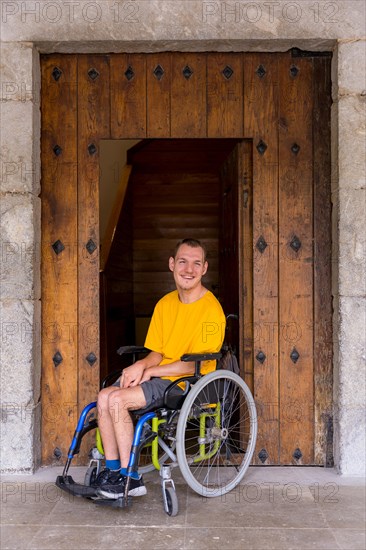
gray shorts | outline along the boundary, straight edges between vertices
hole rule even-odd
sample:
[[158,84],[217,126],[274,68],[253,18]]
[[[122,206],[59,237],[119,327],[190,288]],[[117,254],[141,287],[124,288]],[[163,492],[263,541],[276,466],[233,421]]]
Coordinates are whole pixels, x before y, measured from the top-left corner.
[[[158,408],[163,406],[164,402],[164,393],[167,387],[172,383],[170,380],[162,379],[158,377],[154,377],[147,381],[142,383],[141,386],[146,400],[146,404],[144,408]],[[179,395],[183,393],[183,390],[177,386],[168,395]],[[119,387],[120,385],[120,378],[112,385]]]
[[[146,407],[162,407],[164,403],[164,393],[167,387],[172,383],[171,380],[162,379],[158,377],[155,377],[141,384],[145,396],[146,402]],[[177,385],[169,395],[179,395],[183,393],[183,391]]]

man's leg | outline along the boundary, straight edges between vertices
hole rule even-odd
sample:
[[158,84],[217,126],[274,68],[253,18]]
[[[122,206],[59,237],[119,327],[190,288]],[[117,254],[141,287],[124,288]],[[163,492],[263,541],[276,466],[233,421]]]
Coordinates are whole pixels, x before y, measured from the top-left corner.
[[[116,499],[124,496],[125,489],[126,471],[129,461],[134,432],[134,426],[129,410],[139,409],[146,406],[146,400],[141,386],[131,387],[132,388],[121,389],[114,387],[108,388],[109,391],[101,390],[98,400],[98,405],[100,417],[98,423],[101,428],[101,434],[107,462],[116,462],[116,458],[119,457],[120,463],[120,473],[117,475],[106,470],[106,477],[100,480],[98,494],[103,497],[112,498]],[[132,476],[129,482],[129,495],[134,496],[140,496],[146,494],[146,490],[142,478]],[[104,476],[102,472],[99,476]]]
[[[130,411],[142,408],[146,406],[146,400],[141,386],[136,386],[123,389],[117,389],[109,394],[108,398],[109,406],[109,416],[112,421],[114,433],[115,443],[117,447],[122,469],[127,467],[129,462],[130,454],[134,433],[134,426]],[[115,448],[111,445],[111,451],[115,452]],[[110,425],[107,425],[107,430],[110,429]],[[101,431],[102,439],[103,441],[103,434]]]
[[115,460],[119,459],[119,452],[114,430],[114,424],[113,419],[110,414],[109,401],[110,394],[117,390],[115,386],[111,386],[104,389],[99,392],[97,405],[98,415],[98,426],[102,439],[105,456],[107,460]]
[[121,459],[121,467],[127,467],[133,438],[134,428],[131,416],[128,411],[144,407],[146,404],[145,396],[140,386],[133,387],[124,389],[120,389],[115,386],[111,386],[100,391],[98,398],[98,425],[102,439],[105,456],[107,460]]

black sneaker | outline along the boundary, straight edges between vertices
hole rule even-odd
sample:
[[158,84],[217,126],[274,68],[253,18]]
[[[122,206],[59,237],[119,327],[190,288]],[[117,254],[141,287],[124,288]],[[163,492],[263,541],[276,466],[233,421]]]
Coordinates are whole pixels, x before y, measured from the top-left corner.
[[101,487],[114,481],[120,476],[120,470],[113,471],[108,468],[106,468],[100,472],[97,477],[94,483],[93,482],[93,486],[97,487]]
[[[105,484],[97,490],[98,495],[106,498],[115,499],[119,498],[124,497],[125,493],[125,489],[127,477],[121,474],[120,474],[118,478],[110,480],[110,482]],[[147,492],[142,477],[138,479],[130,478],[128,496],[144,496]]]

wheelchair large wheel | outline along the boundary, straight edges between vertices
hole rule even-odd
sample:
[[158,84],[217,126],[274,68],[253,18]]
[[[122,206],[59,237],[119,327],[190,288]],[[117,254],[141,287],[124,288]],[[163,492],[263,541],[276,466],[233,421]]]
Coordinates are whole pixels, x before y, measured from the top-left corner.
[[213,497],[223,495],[235,488],[243,478],[254,454],[257,432],[257,418],[254,400],[248,387],[238,375],[230,371],[219,370],[206,375],[192,387],[181,409],[178,421],[176,450],[179,467],[186,482],[195,492],[205,497]]

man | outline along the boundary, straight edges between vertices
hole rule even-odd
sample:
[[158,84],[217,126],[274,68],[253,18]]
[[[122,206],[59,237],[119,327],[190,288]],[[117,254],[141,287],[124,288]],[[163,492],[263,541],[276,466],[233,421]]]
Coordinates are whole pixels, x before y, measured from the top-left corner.
[[[221,306],[213,294],[203,286],[201,280],[208,268],[205,248],[198,240],[186,239],[177,244],[175,252],[169,259],[169,268],[173,274],[176,290],[163,297],[156,305],[146,338],[145,345],[151,352],[144,358],[123,370],[118,384],[101,390],[98,397],[98,423],[103,443],[106,460],[106,468],[97,478],[98,494],[107,498],[118,498],[124,495],[126,476],[134,430],[133,421],[129,411],[152,406],[159,403],[164,394],[165,388],[174,380],[194,373],[194,362],[183,362],[179,358],[186,353],[218,352],[221,348],[224,336],[225,317]],[[147,493],[141,477],[131,477],[129,491],[130,496],[139,496]],[[216,361],[205,361],[201,367],[201,372],[205,374],[215,369]]]

